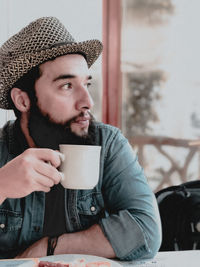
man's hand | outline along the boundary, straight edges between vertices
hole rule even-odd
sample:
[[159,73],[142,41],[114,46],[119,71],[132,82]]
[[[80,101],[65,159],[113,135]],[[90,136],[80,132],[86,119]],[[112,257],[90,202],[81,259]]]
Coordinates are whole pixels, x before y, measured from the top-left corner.
[[36,242],[28,248],[22,253],[17,256],[16,258],[34,258],[45,257],[47,255],[47,251],[48,237],[44,237]]
[[59,183],[61,179],[61,176],[59,172],[56,168],[60,165],[61,161],[60,157],[59,152],[49,149],[29,148],[20,155],[9,162],[0,169],[0,197],[1,195],[0,204],[1,204],[5,198],[20,198],[25,196],[35,191],[41,191],[48,192],[53,185]]

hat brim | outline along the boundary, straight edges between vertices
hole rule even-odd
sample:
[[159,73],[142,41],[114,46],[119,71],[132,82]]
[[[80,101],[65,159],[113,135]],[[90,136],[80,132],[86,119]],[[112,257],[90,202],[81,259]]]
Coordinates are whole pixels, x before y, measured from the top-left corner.
[[15,59],[9,64],[5,66],[0,76],[1,83],[0,84],[0,91],[1,96],[0,101],[0,108],[7,109],[11,109],[8,100],[8,95],[10,90],[16,81],[34,67],[43,63],[46,61],[50,60],[63,55],[74,53],[80,53],[84,55],[88,65],[89,69],[102,52],[102,43],[98,40],[89,40],[84,42],[61,44],[54,47],[41,50],[34,53],[25,54]]

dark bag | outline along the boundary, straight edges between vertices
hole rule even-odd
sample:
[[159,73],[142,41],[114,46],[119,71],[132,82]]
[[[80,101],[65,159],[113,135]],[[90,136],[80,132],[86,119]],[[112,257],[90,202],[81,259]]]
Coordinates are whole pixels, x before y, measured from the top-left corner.
[[187,250],[200,249],[200,181],[192,181],[176,186],[171,186],[159,191],[155,194],[157,199],[158,204],[161,218],[163,239],[162,240],[160,251]]

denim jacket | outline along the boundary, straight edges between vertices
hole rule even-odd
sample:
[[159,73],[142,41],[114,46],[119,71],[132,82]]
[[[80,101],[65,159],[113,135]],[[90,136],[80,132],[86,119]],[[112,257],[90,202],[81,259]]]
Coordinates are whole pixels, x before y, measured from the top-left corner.
[[[91,190],[65,190],[65,218],[66,228],[68,233],[75,232],[88,228],[94,224],[99,224],[103,232],[112,246],[118,258],[122,260],[129,260],[141,258],[153,257],[159,248],[161,240],[160,221],[157,207],[154,195],[150,189],[142,169],[137,160],[137,158],[127,140],[117,128],[101,123],[96,123],[96,134],[98,145],[102,146],[101,153],[99,181],[96,187]],[[45,201],[45,192],[34,192],[24,198],[16,199],[7,198],[0,206],[0,258],[11,258],[16,256],[21,250],[26,248],[38,240],[43,236],[43,228]],[[14,138],[14,124],[10,121],[1,129],[0,136],[0,168],[16,156],[12,152],[16,145]]]

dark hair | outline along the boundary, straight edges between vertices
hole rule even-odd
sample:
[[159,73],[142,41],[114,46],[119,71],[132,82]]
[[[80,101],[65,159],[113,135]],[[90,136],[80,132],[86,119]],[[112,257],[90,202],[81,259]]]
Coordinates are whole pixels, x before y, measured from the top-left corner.
[[[36,80],[41,76],[41,72],[39,66],[39,65],[33,68],[27,73],[18,80],[15,83],[12,87],[13,88],[15,87],[20,89],[28,94],[29,97],[31,102],[35,100],[36,102],[35,84]],[[19,118],[21,117],[21,113],[16,107],[12,100],[11,95],[11,88],[8,99],[9,103],[15,114],[17,118]]]

